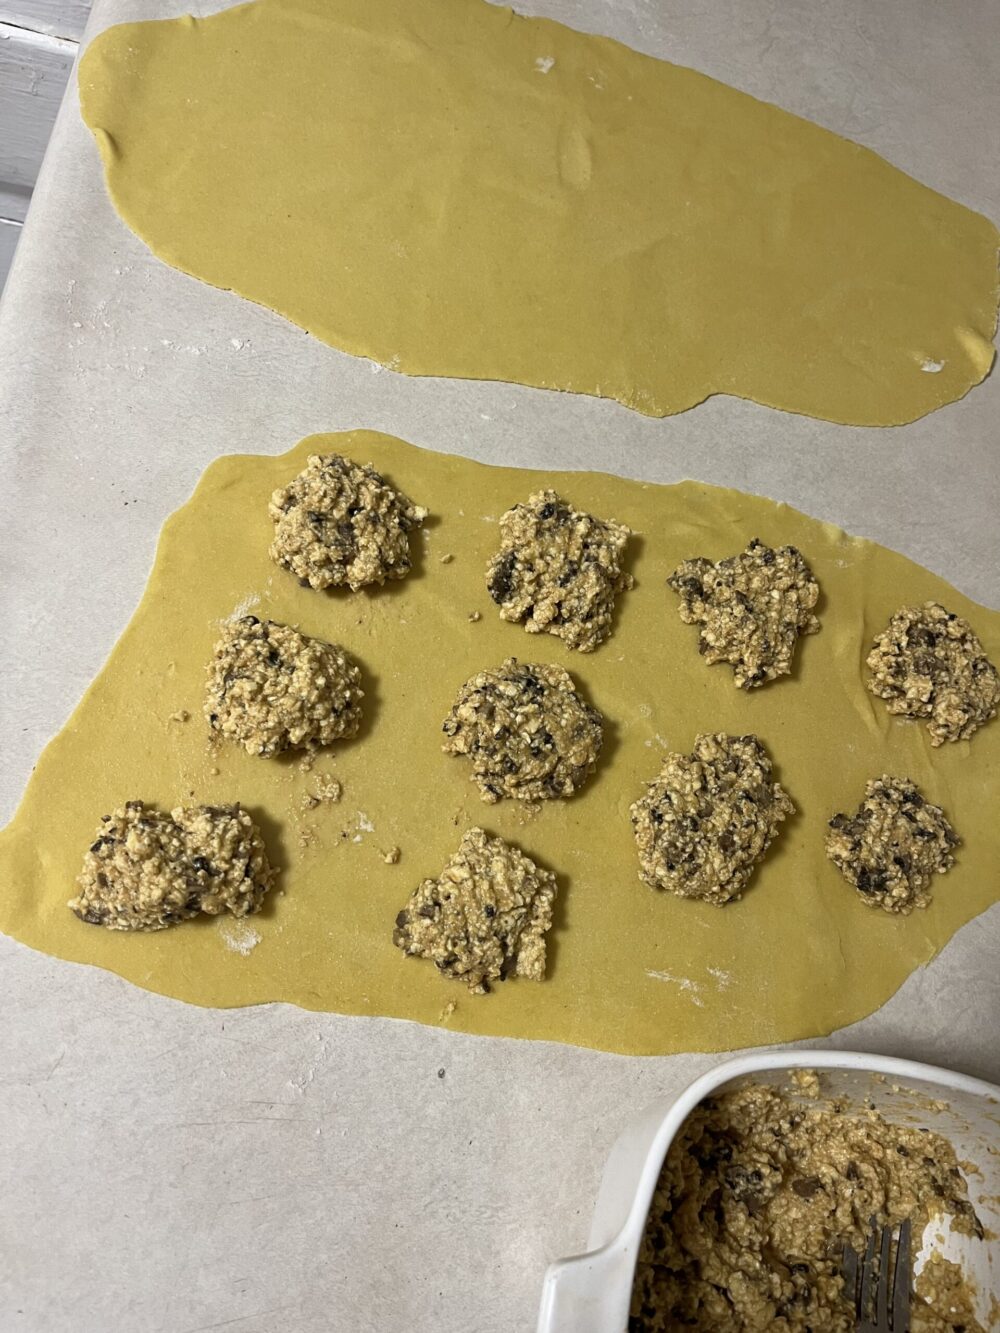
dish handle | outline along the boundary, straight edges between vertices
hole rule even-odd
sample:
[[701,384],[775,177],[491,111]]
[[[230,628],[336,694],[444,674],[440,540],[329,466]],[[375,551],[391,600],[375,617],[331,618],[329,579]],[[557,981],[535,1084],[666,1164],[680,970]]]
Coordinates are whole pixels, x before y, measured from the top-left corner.
[[631,1258],[623,1246],[611,1245],[599,1250],[551,1263],[545,1274],[537,1333],[625,1333],[631,1282]]

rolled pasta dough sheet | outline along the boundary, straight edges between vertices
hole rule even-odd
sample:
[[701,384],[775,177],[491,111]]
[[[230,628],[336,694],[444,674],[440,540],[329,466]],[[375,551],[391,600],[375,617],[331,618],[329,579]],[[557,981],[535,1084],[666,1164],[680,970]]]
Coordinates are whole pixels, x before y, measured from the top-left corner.
[[481,0],[257,0],[211,17],[117,25],[99,36],[83,56],[79,76],[82,112],[100,147],[111,197],[124,219],[167,264],[272,308],[333,346],[408,373],[509,381],[612,398],[650,415],[676,414],[718,392],[837,422],[885,426],[910,421],[967,393],[991,368],[997,308],[997,230],[990,221],[916,182],[867,149],[698,73],[548,20],[526,19]]
[[[198,1004],[228,1006],[283,1000],[315,1009],[406,1018],[472,1032],[549,1039],[627,1053],[717,1050],[825,1034],[874,1010],[963,924],[999,898],[1000,830],[995,815],[1000,765],[1000,722],[989,723],[970,741],[932,749],[924,725],[895,719],[863,686],[863,663],[869,644],[899,604],[935,598],[970,620],[994,660],[1000,657],[1000,618],[901,556],[769,500],[692,482],[663,487],[596,473],[555,473],[491,467],[424,450],[372,431],[308,437],[284,456],[223,456],[207,469],[192,498],[164,525],[150,582],[133,619],[72,717],[43,752],[13,822],[0,835],[0,930],[53,955],[110,969],[139,985]],[[254,927],[253,947],[234,951],[218,923],[197,920],[154,935],[121,935],[83,924],[65,907],[99,817],[132,797],[159,804],[244,802],[282,873]],[[653,891],[640,882],[628,811],[668,748],[687,752],[703,730],[758,734],[797,807],[741,900],[722,908]],[[260,759],[233,745],[211,749],[201,711],[206,669],[223,620],[248,611],[343,645],[364,668],[365,720],[359,735],[324,752],[309,771],[292,759]],[[546,981],[512,981],[477,997],[392,946],[393,919],[419,880],[438,875],[467,828],[478,825],[509,840],[558,878]],[[569,801],[482,803],[464,765],[442,752],[442,723],[463,681],[512,655],[564,665],[608,721],[597,771]],[[613,635],[592,654],[571,653],[560,640],[501,621],[484,588],[501,512],[544,486],[635,531],[628,563],[637,585],[622,596]],[[268,497],[316,452],[337,452],[374,465],[431,514],[413,541],[414,569],[406,579],[369,593],[320,593],[304,587],[269,559]],[[696,628],[682,624],[665,579],[686,556],[733,554],[753,538],[801,547],[821,585],[821,631],[802,640],[792,676],[747,694],[725,666],[708,667],[696,650]],[[932,906],[902,919],[868,909],[823,854],[827,818],[859,800],[866,778],[886,771],[910,777],[948,813],[962,839],[954,870],[936,880]],[[340,800],[311,800],[334,779]]]

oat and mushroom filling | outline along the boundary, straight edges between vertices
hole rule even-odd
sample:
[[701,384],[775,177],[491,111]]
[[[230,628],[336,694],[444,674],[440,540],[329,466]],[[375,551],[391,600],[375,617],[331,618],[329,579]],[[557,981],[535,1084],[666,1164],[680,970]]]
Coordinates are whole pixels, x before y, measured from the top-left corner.
[[370,464],[360,465],[338,454],[310,455],[305,468],[288,485],[273,492],[268,509],[275,528],[270,554],[279,565],[296,575],[303,585],[318,589],[346,586],[353,590],[406,576],[411,567],[409,534],[421,524],[428,513],[396,489]]
[[247,616],[225,626],[209,666],[204,712],[212,733],[243,746],[251,754],[269,758],[291,749],[312,750],[355,735],[362,721],[361,670],[340,647],[305,635],[286,625]]
[[500,547],[487,569],[487,588],[504,621],[521,622],[530,633],[547,632],[562,638],[569,647],[585,653],[594,650],[611,632],[617,595],[633,586],[633,578],[621,567],[631,530],[622,524],[577,511],[553,490],[537,492],[502,515],[499,521]]
[[1000,704],[1000,673],[986,655],[984,647],[968,622],[933,601],[920,605],[904,607],[893,615],[886,629],[878,635],[866,662],[871,674],[867,684],[872,694],[887,701],[889,712],[926,720],[932,746],[971,737],[982,725],[994,717]]
[[825,851],[836,867],[869,906],[904,915],[930,904],[933,875],[946,873],[954,863],[954,850],[961,842],[941,808],[926,801],[914,782],[884,775],[867,783],[863,801],[854,815],[836,814],[829,822]]
[[463,980],[473,993],[487,994],[493,984],[513,976],[543,981],[546,963],[546,935],[552,923],[556,883],[554,874],[539,867],[517,848],[476,828],[469,830],[439,877],[422,881],[396,918],[393,941],[406,955],[431,959],[443,975]]
[[494,802],[504,797],[532,801],[572,796],[594,769],[603,739],[603,716],[582,698],[568,672],[556,665],[522,663],[510,657],[497,668],[481,672],[464,684],[443,726],[446,753],[470,757],[473,777],[485,801]]
[[740,897],[783,822],[796,809],[788,795],[772,776],[772,763],[762,743],[753,735],[702,734],[697,737],[691,754],[667,753],[658,777],[648,784],[647,794],[633,804],[630,813],[639,856],[641,879],[651,887],[720,905]]
[[684,623],[701,625],[698,648],[708,664],[724,662],[732,666],[736,686],[748,690],[790,673],[799,635],[817,633],[821,624],[813,612],[819,597],[819,585],[801,553],[793,545],[772,549],[755,537],[742,553],[716,562],[700,557],[685,560],[666,581],[680,599],[679,614]]
[[179,807],[168,813],[135,799],[102,819],[96,838],[86,854],[78,882],[79,894],[67,905],[84,922],[117,930],[156,931],[205,913],[215,916],[226,911],[239,918],[258,912],[275,877],[261,835],[253,820],[239,805]]
[[[918,1301],[911,1325],[911,1333],[988,1333],[977,1317],[977,1284],[967,1276],[961,1267],[938,1251],[932,1251],[913,1283]],[[1000,1326],[1000,1300],[994,1294],[987,1324],[994,1333]]]
[[[825,1098],[814,1103],[767,1084],[751,1084],[708,1097],[690,1114],[667,1152],[640,1246],[628,1325],[629,1333],[662,1333],[679,1328],[723,1333],[855,1333],[857,1314],[845,1294],[841,1268],[845,1243],[863,1254],[872,1216],[882,1225],[911,1220],[915,1251],[927,1222],[948,1214],[953,1231],[982,1239],[983,1233],[952,1145],[944,1137],[921,1128],[891,1123],[874,1108],[851,1107],[843,1099]],[[916,1333],[940,1333],[963,1326],[949,1321],[951,1298],[938,1280],[922,1298],[919,1277],[910,1325]],[[981,1329],[974,1321],[966,1325],[966,1333]]]

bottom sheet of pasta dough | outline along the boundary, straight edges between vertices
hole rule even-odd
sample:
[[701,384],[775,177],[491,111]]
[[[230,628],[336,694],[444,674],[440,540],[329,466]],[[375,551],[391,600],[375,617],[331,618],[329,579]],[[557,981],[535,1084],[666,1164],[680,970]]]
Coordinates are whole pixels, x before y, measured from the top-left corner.
[[[228,456],[210,465],[190,501],[166,523],[141,606],[71,719],[43,753],[14,819],[0,837],[0,928],[38,950],[114,970],[136,984],[195,1003],[227,1007],[283,999],[312,1009],[395,1016],[476,1033],[542,1038],[633,1054],[725,1049],[827,1033],[876,1009],[963,924],[999,898],[1000,828],[995,816],[1000,770],[1000,723],[989,724],[971,740],[932,749],[923,725],[895,719],[864,688],[864,659],[874,636],[899,605],[934,598],[971,621],[995,661],[1000,654],[1000,618],[901,556],[768,500],[691,482],[663,487],[592,473],[549,473],[485,466],[369,432],[309,437],[282,457]],[[245,921],[205,918],[154,934],[112,933],[80,922],[65,906],[101,815],[135,797],[162,806],[241,801],[261,826],[281,879],[261,914]],[[721,908],[655,892],[640,882],[628,811],[668,749],[687,751],[703,730],[759,734],[796,806],[742,900]],[[365,668],[366,720],[358,737],[323,752],[309,770],[296,757],[266,760],[210,745],[201,709],[205,672],[222,621],[251,611],[345,646]],[[545,982],[512,980],[479,997],[392,946],[393,920],[417,882],[440,871],[467,828],[477,824],[505,837],[558,875],[558,901]],[[441,722],[466,678],[510,656],[563,664],[608,721],[598,772],[567,802],[483,804],[464,761],[441,753]],[[637,586],[620,598],[614,634],[592,655],[501,621],[485,589],[484,568],[498,544],[498,515],[543,486],[556,488],[576,506],[632,527],[630,564]],[[432,516],[412,541],[416,562],[410,577],[371,592],[313,592],[269,560],[268,498],[316,451],[372,462]],[[749,693],[736,689],[727,666],[707,667],[697,651],[697,630],[681,622],[665,579],[684,557],[734,555],[752,538],[800,547],[821,583],[821,632],[801,642],[793,676]],[[936,880],[930,908],[895,918],[866,907],[825,858],[822,839],[831,814],[855,809],[869,776],[909,776],[948,813],[962,840],[955,869]],[[309,801],[331,776],[344,787],[340,801]]]

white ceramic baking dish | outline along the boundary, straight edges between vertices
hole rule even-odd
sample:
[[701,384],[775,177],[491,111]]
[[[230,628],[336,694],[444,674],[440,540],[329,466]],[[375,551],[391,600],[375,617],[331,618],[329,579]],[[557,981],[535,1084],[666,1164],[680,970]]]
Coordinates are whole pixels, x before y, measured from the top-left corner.
[[844,1096],[859,1105],[868,1098],[889,1121],[929,1127],[953,1143],[959,1161],[974,1163],[979,1172],[967,1173],[970,1197],[989,1237],[983,1242],[946,1232],[941,1244],[939,1223],[929,1225],[915,1263],[918,1272],[934,1248],[960,1263],[974,1281],[980,1301],[979,1318],[985,1328],[1000,1328],[990,1317],[991,1296],[1000,1296],[1000,1088],[959,1074],[909,1061],[851,1052],[795,1050],[741,1056],[721,1064],[692,1083],[679,1098],[653,1104],[625,1130],[613,1148],[602,1178],[586,1253],[552,1263],[545,1276],[537,1333],[625,1333],[636,1259],[653,1193],[667,1150],[686,1117],[703,1098],[727,1086],[753,1081],[784,1085],[790,1071],[801,1067],[821,1071],[823,1091]]

